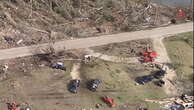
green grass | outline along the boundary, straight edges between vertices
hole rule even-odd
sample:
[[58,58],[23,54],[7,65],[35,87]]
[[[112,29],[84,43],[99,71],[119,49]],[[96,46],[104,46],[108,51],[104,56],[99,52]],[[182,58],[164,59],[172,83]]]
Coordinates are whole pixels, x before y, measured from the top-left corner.
[[[185,33],[181,34],[168,38],[165,40],[165,44],[167,48],[168,54],[172,62],[172,64],[176,71],[178,78],[179,81],[183,82],[184,85],[191,85],[192,87],[193,81],[193,32],[187,32],[189,33]],[[188,87],[187,87],[188,89],[190,88]]]
[[166,45],[169,56],[172,61],[173,65],[176,70],[177,74],[178,74],[179,78],[187,80],[191,80],[191,79],[193,75],[193,33],[191,32],[187,33],[181,34],[176,36],[178,37],[174,37],[166,39],[165,45]]
[[[167,96],[163,90],[163,89],[156,86],[151,82],[143,86],[136,86],[134,81],[135,77],[140,76],[147,74],[150,74],[150,71],[146,71],[143,67],[142,65],[130,65],[115,63],[107,62],[100,60],[96,60],[95,63],[89,64],[83,64],[81,70],[80,69],[82,76],[86,79],[90,79],[97,78],[103,81],[99,89],[98,95],[99,93],[102,97],[107,95],[112,97],[116,100],[117,104],[125,104],[127,103],[135,105],[136,104],[140,104],[142,103],[147,105],[150,109],[154,110],[158,110],[159,106],[156,104],[151,104],[144,101],[146,99],[152,99],[159,100],[167,97]],[[137,66],[139,67],[139,71],[134,71],[132,66]],[[100,98],[97,95],[96,99]],[[109,90],[113,90],[114,91],[109,91]],[[108,91],[109,92],[104,92],[104,91]]]
[[165,39],[170,42],[171,41],[176,41],[174,42],[178,41],[183,42],[187,44],[192,47],[193,47],[193,32],[189,32],[185,33],[179,34],[175,36],[172,36],[172,37]]

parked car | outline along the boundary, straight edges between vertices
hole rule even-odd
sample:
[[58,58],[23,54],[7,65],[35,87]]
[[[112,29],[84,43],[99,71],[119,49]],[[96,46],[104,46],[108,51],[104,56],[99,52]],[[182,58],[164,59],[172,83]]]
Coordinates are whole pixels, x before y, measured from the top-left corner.
[[52,68],[56,69],[60,69],[66,71],[66,69],[65,65],[61,62],[56,62],[58,63],[55,63],[51,65],[52,67]]
[[73,79],[75,80],[71,80],[69,86],[69,91],[73,93],[77,93],[78,89],[80,86],[80,80],[78,79]]
[[100,85],[101,81],[98,79],[93,79],[89,81],[88,84],[88,89],[94,92],[95,92],[99,85]]
[[160,71],[155,71],[157,72],[153,73],[154,78],[159,79],[164,77],[166,73],[166,71],[162,70],[158,70]]
[[135,81],[139,84],[144,85],[144,84],[149,82],[153,80],[154,78],[154,76],[152,75],[144,75],[146,76],[141,76],[136,78]]

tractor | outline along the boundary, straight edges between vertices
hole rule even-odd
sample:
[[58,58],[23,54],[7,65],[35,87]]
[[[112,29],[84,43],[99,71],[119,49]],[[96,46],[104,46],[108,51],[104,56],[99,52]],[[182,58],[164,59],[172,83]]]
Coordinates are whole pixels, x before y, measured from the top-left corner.
[[143,56],[141,60],[143,63],[154,62],[156,57],[158,56],[156,52],[152,50],[145,50],[147,51],[143,51],[139,53]]

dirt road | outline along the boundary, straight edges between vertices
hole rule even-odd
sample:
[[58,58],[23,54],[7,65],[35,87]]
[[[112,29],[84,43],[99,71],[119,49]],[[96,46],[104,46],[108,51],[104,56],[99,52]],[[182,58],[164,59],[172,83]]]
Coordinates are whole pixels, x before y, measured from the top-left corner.
[[94,51],[90,49],[86,49],[86,53],[87,51],[89,55],[90,53],[91,56],[99,58],[105,61],[115,62],[119,63],[123,62],[121,63],[138,63],[139,62],[138,57],[124,57],[112,56],[97,52]]
[[[142,39],[149,38],[156,38],[165,37],[185,32],[193,31],[193,22],[191,22],[189,23],[182,24],[176,25],[171,25],[167,27],[162,27],[149,30],[145,30],[132,32],[120,33],[121,34],[106,35],[98,37],[83,38],[81,39],[72,40],[60,41],[53,44],[54,49],[58,51],[66,49],[66,50],[71,49],[75,49],[86,48],[90,47],[103,45],[112,43],[121,42],[132,40]],[[43,50],[49,49],[48,48],[50,44],[46,43],[47,44],[41,44],[33,46],[20,47],[18,48],[4,49],[0,50],[0,60],[14,58],[21,57],[38,54],[43,53],[44,53],[48,52]]]
[[80,73],[79,70],[81,66],[81,64],[79,63],[77,63],[73,65],[73,68],[70,74],[71,74],[72,79],[81,79],[80,77]]
[[[171,63],[171,61],[166,50],[166,48],[164,44],[163,43],[163,38],[159,38],[159,39],[154,38],[153,40],[153,44],[154,50],[156,50],[159,56],[157,57],[156,62],[162,64]],[[167,65],[163,65],[165,69],[166,67],[167,71],[166,69],[167,73],[167,75],[164,75],[166,76],[162,79],[165,81],[165,84],[163,88],[164,88],[165,92],[169,95],[176,95],[178,94],[177,89],[171,82],[172,81],[173,81],[176,76],[176,72],[172,69],[170,69]]]
[[154,50],[156,50],[159,56],[157,57],[156,62],[161,63],[170,63],[170,60],[168,56],[168,53],[167,53],[165,45],[163,43],[163,38],[154,38],[153,40],[153,44]]

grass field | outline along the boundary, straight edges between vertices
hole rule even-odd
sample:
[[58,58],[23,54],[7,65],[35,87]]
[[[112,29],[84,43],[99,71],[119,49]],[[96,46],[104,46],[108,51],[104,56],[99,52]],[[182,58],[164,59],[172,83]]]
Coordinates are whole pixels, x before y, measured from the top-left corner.
[[169,56],[172,62],[172,64],[176,71],[178,78],[178,80],[183,83],[186,90],[188,89],[189,90],[184,92],[186,92],[190,91],[192,87],[193,83],[193,49],[193,32],[187,32],[189,33],[185,33],[170,37],[170,38],[165,39],[165,45],[166,45]]
[[[137,106],[143,105],[147,107],[152,110],[159,110],[159,105],[145,102],[144,100],[147,99],[153,99],[157,100],[162,99],[168,97],[165,93],[162,88],[156,86],[151,82],[143,86],[139,86],[135,85],[135,80],[134,82],[135,77],[144,75],[149,74],[150,74],[150,71],[148,71],[141,65],[128,65],[124,64],[107,62],[99,60],[96,60],[94,64],[83,64],[81,70],[82,77],[86,80],[89,79],[97,78],[101,80],[102,80],[102,84],[97,94],[100,94],[100,96],[110,96],[114,98],[116,100],[117,104],[127,104],[131,105],[128,110],[133,110],[137,108]],[[100,98],[97,95],[96,99]]]
[[[160,110],[157,104],[150,103],[143,101],[146,99],[162,99],[167,97],[162,88],[156,86],[151,82],[143,86],[136,86],[134,81],[135,77],[151,73],[142,65],[130,65],[119,63],[115,63],[107,62],[97,59],[95,61],[88,64],[83,63],[80,71],[81,77],[81,85],[79,90],[77,94],[73,94],[68,91],[67,86],[71,78],[70,72],[73,64],[76,62],[66,61],[64,62],[67,67],[67,71],[66,72],[59,70],[54,70],[46,66],[38,68],[33,68],[33,71],[23,73],[20,71],[10,71],[10,75],[9,75],[7,80],[1,81],[0,85],[0,89],[1,99],[5,98],[12,99],[18,103],[28,102],[34,110],[54,110],[52,109],[61,110],[81,110],[81,108],[85,108],[88,110],[92,109],[95,110],[95,105],[99,103],[103,105],[99,110],[125,110],[124,105],[127,106],[127,110],[135,110],[139,107],[145,106],[149,109],[154,110]],[[97,78],[103,81],[99,88],[97,92],[93,92],[89,91],[86,87],[86,82],[90,79],[94,79],[92,78]],[[108,107],[100,98],[104,96],[108,96],[113,97],[115,101],[117,106],[113,108]],[[5,102],[0,101],[0,109],[6,109]]]
[[[9,62],[16,62],[9,66],[15,68],[10,68],[8,78],[7,80],[1,81],[0,86],[0,93],[2,96],[0,99],[3,98],[12,99],[18,103],[28,102],[34,110],[80,110],[84,108],[87,110],[91,109],[96,110],[95,107],[96,104],[100,104],[104,105],[99,110],[137,110],[140,106],[148,108],[150,110],[161,110],[159,107],[160,105],[153,103],[145,102],[145,99],[156,100],[160,100],[168,97],[162,88],[157,86],[152,82],[142,85],[137,86],[134,81],[137,76],[141,76],[146,75],[150,73],[152,69],[141,64],[130,64],[116,63],[103,61],[99,59],[92,58],[93,61],[89,63],[82,63],[80,70],[81,85],[77,94],[73,94],[69,92],[67,86],[72,78],[70,74],[74,63],[77,63],[77,61],[64,61],[61,59],[67,67],[67,71],[56,70],[51,68],[47,65],[43,66],[36,66],[41,65],[47,62],[48,58],[44,56],[38,56],[38,58],[31,59],[25,58],[27,59],[14,60]],[[97,79],[95,78],[102,80],[102,84],[98,88],[97,92],[93,92],[89,91],[86,87],[86,82],[90,79]],[[108,96],[113,97],[115,101],[117,106],[113,108],[108,107],[100,98],[104,96]],[[6,107],[5,102],[0,102],[0,109],[4,110]],[[24,68],[28,69],[25,72],[20,70]],[[53,61],[58,61],[57,59],[53,59]],[[33,63],[34,67],[30,64]],[[25,63],[23,67],[23,62]]]

